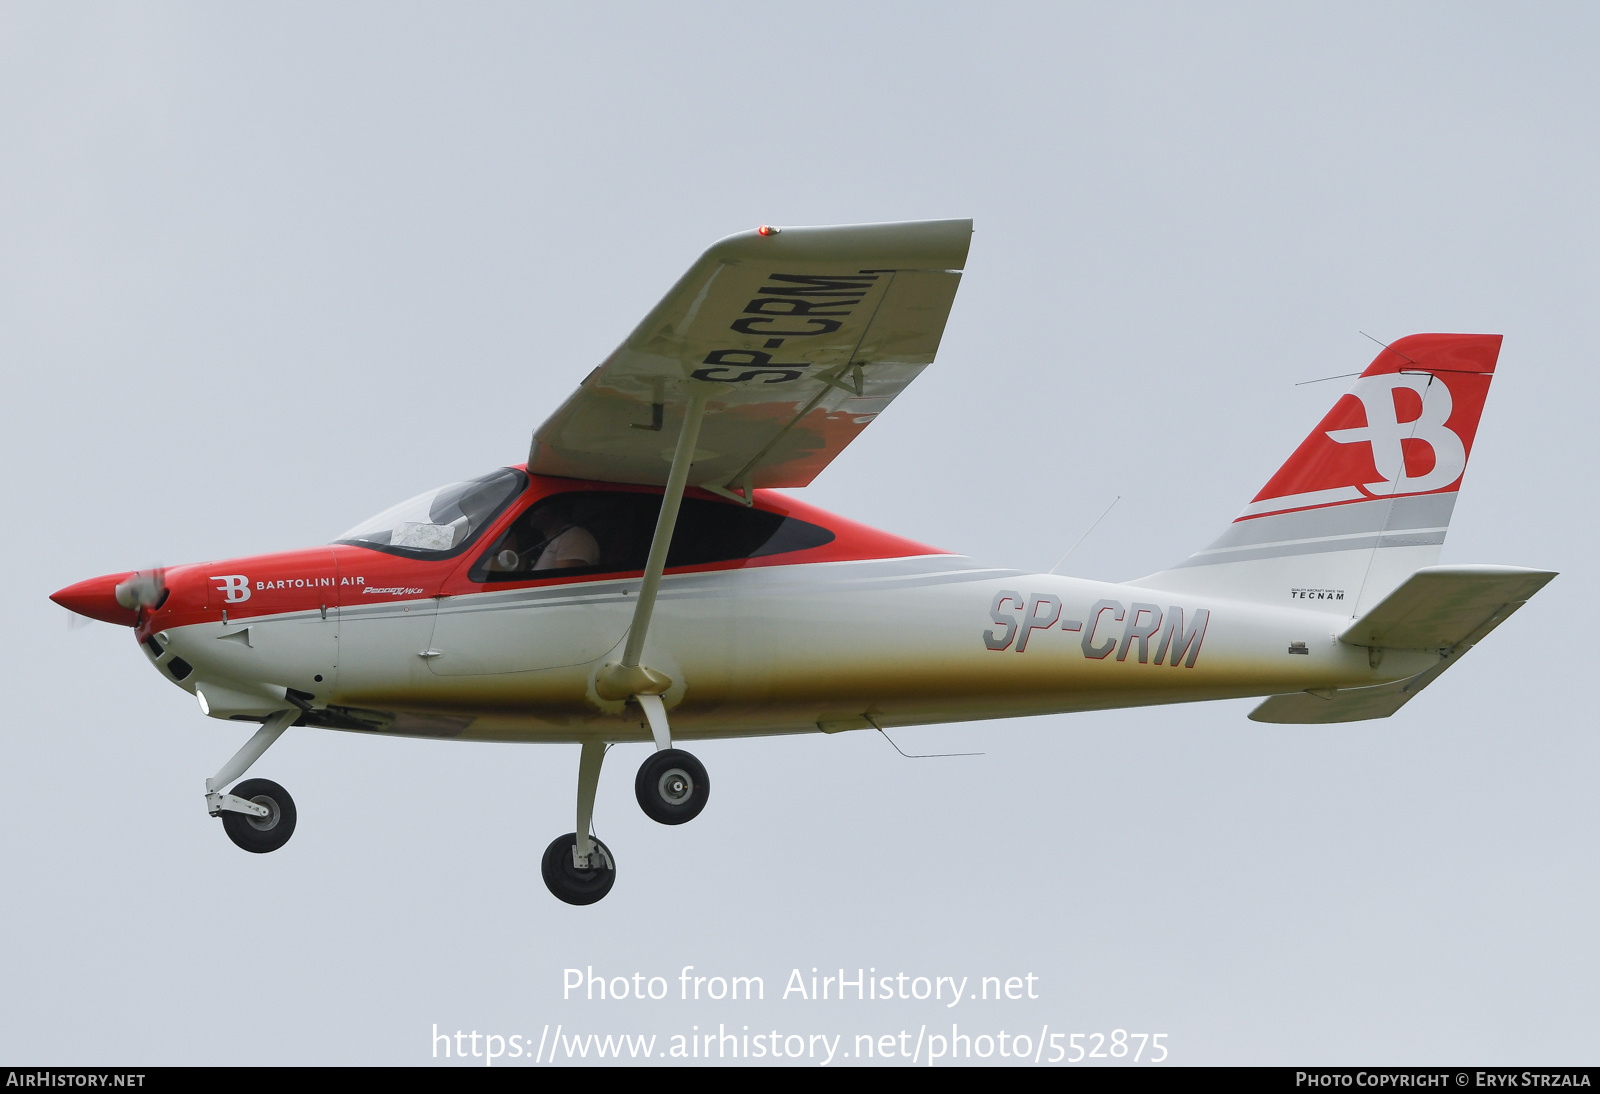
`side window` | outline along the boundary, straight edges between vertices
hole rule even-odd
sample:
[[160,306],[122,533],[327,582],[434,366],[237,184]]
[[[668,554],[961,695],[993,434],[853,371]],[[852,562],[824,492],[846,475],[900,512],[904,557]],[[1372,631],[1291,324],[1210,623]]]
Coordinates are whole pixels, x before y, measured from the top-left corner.
[[[615,491],[568,492],[543,499],[525,511],[473,565],[468,579],[480,583],[535,580],[544,577],[643,570],[662,501],[658,494]],[[669,568],[764,556],[807,549],[831,542],[835,537],[829,530],[803,521],[730,503],[684,498],[666,563]]]

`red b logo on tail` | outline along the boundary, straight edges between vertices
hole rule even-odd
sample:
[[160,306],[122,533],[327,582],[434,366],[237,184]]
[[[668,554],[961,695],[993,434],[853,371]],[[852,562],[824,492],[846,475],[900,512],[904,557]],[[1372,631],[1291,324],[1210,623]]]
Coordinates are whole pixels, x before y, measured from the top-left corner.
[[1239,519],[1354,502],[1451,490],[1462,479],[1498,356],[1500,336],[1430,334],[1403,338],[1384,350],[1243,511]]
[[[1363,403],[1367,422],[1365,427],[1330,430],[1325,435],[1341,444],[1368,442],[1381,482],[1363,484],[1365,489],[1380,496],[1433,491],[1449,485],[1462,476],[1466,465],[1466,449],[1460,436],[1447,425],[1454,405],[1448,385],[1432,375],[1392,374],[1362,377],[1351,393]],[[1408,476],[1404,448],[1406,440],[1425,442],[1433,451],[1433,469],[1416,477]],[[1402,390],[1414,391],[1421,406],[1419,417],[1404,423],[1398,420],[1396,393]]]

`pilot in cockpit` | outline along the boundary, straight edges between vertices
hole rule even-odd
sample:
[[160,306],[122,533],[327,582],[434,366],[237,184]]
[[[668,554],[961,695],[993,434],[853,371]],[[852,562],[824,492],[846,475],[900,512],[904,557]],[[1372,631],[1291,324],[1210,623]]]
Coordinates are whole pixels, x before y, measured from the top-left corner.
[[594,536],[586,529],[572,522],[562,506],[543,506],[530,515],[530,524],[543,540],[543,546],[530,569],[537,571],[594,566],[600,562],[599,546]]

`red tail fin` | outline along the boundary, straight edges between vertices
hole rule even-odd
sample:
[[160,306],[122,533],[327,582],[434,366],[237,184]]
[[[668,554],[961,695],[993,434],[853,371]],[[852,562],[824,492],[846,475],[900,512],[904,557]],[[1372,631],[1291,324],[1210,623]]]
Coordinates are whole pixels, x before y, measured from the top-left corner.
[[1381,598],[1417,569],[1437,563],[1499,354],[1500,335],[1422,334],[1401,339],[1383,351],[1216,541],[1170,570],[1143,580],[1156,587],[1205,589],[1220,595],[1267,602],[1314,601],[1310,606],[1352,614]]
[[1241,521],[1269,514],[1382,498],[1456,491],[1464,473],[1502,341],[1499,335],[1420,334],[1398,340],[1380,354],[1244,510]]

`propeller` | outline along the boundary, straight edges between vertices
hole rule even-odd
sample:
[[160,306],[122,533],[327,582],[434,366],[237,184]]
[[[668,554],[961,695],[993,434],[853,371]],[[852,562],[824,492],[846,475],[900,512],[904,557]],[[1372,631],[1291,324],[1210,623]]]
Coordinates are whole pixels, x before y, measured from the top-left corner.
[[115,599],[120,606],[127,609],[154,609],[163,602],[167,594],[165,582],[165,568],[158,567],[135,572],[114,587]]

